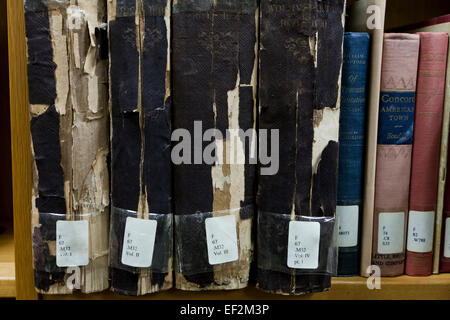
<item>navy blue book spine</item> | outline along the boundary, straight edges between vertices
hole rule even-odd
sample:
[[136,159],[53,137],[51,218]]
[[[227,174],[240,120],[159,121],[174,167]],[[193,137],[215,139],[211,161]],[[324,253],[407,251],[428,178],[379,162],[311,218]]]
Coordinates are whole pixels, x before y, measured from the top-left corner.
[[359,275],[360,253],[360,228],[362,216],[362,199],[366,120],[366,99],[369,58],[370,36],[366,33],[359,33],[347,32],[344,36],[344,56],[342,76],[341,99],[340,139],[339,156],[338,189],[338,196],[336,213],[339,225],[338,244],[339,249],[338,264],[338,275]]

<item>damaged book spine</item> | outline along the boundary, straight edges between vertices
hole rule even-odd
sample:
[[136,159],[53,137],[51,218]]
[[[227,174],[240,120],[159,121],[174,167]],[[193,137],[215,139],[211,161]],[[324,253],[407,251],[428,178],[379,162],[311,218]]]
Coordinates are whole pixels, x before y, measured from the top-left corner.
[[267,292],[288,295],[296,295],[330,290],[332,276],[336,274],[337,252],[335,245],[335,221],[337,190],[339,124],[340,108],[340,86],[344,30],[344,0],[281,0],[275,1],[261,0],[260,76],[259,103],[260,128],[268,130],[272,136],[278,132],[280,141],[272,139],[269,153],[279,153],[279,171],[273,175],[263,173],[264,166],[261,167],[257,199],[258,209],[257,288]]
[[76,1],[25,0],[25,14],[28,55],[28,72],[33,162],[32,217],[35,287],[40,294],[69,294],[78,288],[84,293],[98,292],[107,289],[109,285],[108,273],[109,179],[107,160],[109,150],[107,94],[107,65],[100,55],[96,28],[104,22],[106,17],[106,1]]
[[[256,0],[215,1],[211,0],[178,0],[173,3],[173,72],[174,138],[178,138],[178,144],[174,144],[172,155],[175,161],[174,176],[176,287],[183,290],[226,290],[243,288],[247,286],[253,249],[251,238],[256,167],[251,160],[250,150],[254,145],[256,137],[250,133],[256,126],[257,51],[258,34],[258,9]],[[246,137],[239,136],[239,132],[249,133]]]
[[111,288],[117,293],[135,296],[166,290],[172,288],[172,256],[171,161],[170,157],[171,131],[170,27],[171,2],[167,0],[116,0],[108,2],[109,45],[110,51],[110,85],[112,176],[111,253]]

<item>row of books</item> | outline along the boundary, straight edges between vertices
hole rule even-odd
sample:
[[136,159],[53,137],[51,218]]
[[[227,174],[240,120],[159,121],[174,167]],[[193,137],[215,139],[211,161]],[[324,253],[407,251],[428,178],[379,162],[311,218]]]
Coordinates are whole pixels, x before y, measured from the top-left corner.
[[[28,56],[28,77],[33,163],[32,220],[35,287],[42,294],[71,294],[77,289],[89,293],[110,289],[120,294],[143,295],[173,288],[192,291],[240,289],[246,287],[251,279],[250,270],[254,270],[257,288],[268,292],[282,294],[303,294],[329,290],[336,263],[334,233],[338,166],[339,104],[345,0],[316,1],[198,0],[129,0],[119,1],[93,0],[68,1],[25,0],[25,15]],[[248,132],[254,129],[269,132],[271,137],[265,151],[258,143],[261,171],[249,151],[257,139],[236,139],[228,134],[234,130]],[[241,161],[228,160],[230,149]]]
[[[79,288],[86,293],[109,289],[127,295],[145,295],[174,287],[184,290],[227,290],[245,288],[251,278],[249,270],[255,270],[257,287],[270,293],[303,294],[328,290],[338,261],[341,274],[368,274],[371,265],[379,266],[383,275],[403,274],[405,256],[415,271],[432,257],[430,246],[435,221],[441,221],[437,188],[445,173],[445,160],[438,177],[438,159],[446,158],[449,115],[443,107],[448,33],[383,34],[385,0],[357,1],[350,9],[344,35],[345,1],[270,1],[242,0],[78,1],[76,6],[69,1],[26,0],[25,7],[33,164],[32,219],[35,282],[38,293],[69,294],[76,289],[67,283],[75,266],[79,269]],[[269,145],[258,144],[260,163],[250,161],[255,139],[237,139],[227,134],[233,130],[249,132],[255,129],[271,133]],[[339,256],[336,260],[335,226],[339,225]],[[228,162],[229,149],[245,162]],[[339,115],[342,108],[340,135]]]
[[450,103],[450,70],[448,48],[450,29],[450,15],[437,18],[421,24],[386,33],[380,28],[371,31],[368,25],[357,21],[363,11],[371,5],[376,5],[384,10],[384,1],[359,1],[351,8],[344,43],[344,59],[342,83],[339,178],[337,213],[339,223],[339,275],[367,275],[373,273],[373,266],[379,267],[382,276],[412,275],[421,276],[450,271],[450,182],[446,182]]

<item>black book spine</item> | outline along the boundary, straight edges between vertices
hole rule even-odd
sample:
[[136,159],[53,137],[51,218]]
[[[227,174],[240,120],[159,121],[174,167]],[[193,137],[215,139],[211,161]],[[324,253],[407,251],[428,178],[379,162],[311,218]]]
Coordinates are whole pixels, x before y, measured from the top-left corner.
[[[199,149],[202,153],[212,141],[204,141],[195,146],[195,122],[201,123],[201,134],[210,129],[217,129],[224,138],[215,140],[216,145],[222,145],[225,151],[230,141],[226,137],[227,129],[255,129],[256,113],[257,51],[258,25],[257,0],[214,1],[210,0],[178,0],[173,5],[173,79],[174,129],[186,129],[192,138],[191,159],[174,166],[174,200],[176,220],[176,242],[183,244],[183,248],[177,247],[178,257],[178,264],[190,269],[186,272],[177,272],[176,277],[177,288],[188,290],[227,289],[235,289],[247,286],[252,251],[251,244],[251,212],[253,208],[256,167],[249,162],[248,144],[236,151],[246,153],[246,164],[209,164],[202,161],[195,163]],[[240,210],[236,220],[239,226],[238,235],[241,244],[239,260],[230,264],[213,266],[208,263],[206,236],[204,220],[209,217],[215,217],[218,211]],[[201,214],[200,220],[188,217]]]
[[47,213],[59,214],[63,218],[66,213],[66,204],[64,188],[64,172],[61,164],[62,156],[60,141],[60,115],[55,107],[55,101],[57,96],[55,71],[56,67],[53,58],[53,51],[50,26],[50,20],[46,1],[27,1],[25,5],[25,19],[28,54],[28,75],[30,108],[32,117],[30,125],[34,158],[34,191],[38,193],[33,199],[33,215],[36,211],[40,220],[33,227],[33,234],[35,286],[38,291],[44,293],[49,291],[53,285],[64,283],[65,269],[56,267],[56,257],[50,253],[49,243],[56,241],[56,215],[51,216]]
[[[147,0],[117,0],[115,4],[110,4],[108,9],[110,52],[110,101],[112,113],[112,203],[114,208],[137,212],[137,216],[143,218],[147,213],[163,215],[171,214],[171,163],[170,159],[171,115],[170,69],[169,65],[170,39],[170,1],[166,0],[151,1]],[[112,289],[117,292],[129,295],[141,295],[167,289],[172,286],[172,278],[170,260],[164,247],[169,243],[158,243],[158,239],[167,238],[163,233],[169,231],[163,227],[165,223],[158,223],[153,263],[160,265],[166,263],[168,272],[148,269],[134,269],[120,264],[126,217],[119,214],[114,217],[112,227],[113,238],[117,240],[111,242],[112,257],[116,258],[111,269]]]
[[[339,102],[339,89],[342,58],[344,0],[261,0],[260,65],[260,129],[279,129],[279,171],[274,175],[260,175],[257,200],[259,213],[259,228],[258,259],[279,259],[282,268],[286,267],[287,255],[289,219],[283,220],[281,216],[290,215],[293,221],[297,216],[316,217],[334,217],[336,206],[338,154]],[[285,272],[258,267],[257,282],[258,287],[265,291],[284,294],[300,294],[324,291],[331,287],[331,279],[329,275],[311,272],[307,275],[295,269]],[[320,233],[319,263],[328,263],[328,247],[333,244],[329,237],[330,231],[324,225]],[[271,264],[267,261],[258,261],[258,266]]]

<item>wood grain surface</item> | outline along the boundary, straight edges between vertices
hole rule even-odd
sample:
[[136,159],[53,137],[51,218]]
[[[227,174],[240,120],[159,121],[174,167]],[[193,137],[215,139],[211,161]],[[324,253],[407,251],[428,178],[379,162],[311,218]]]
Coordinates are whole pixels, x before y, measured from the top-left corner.
[[32,181],[31,164],[28,93],[27,84],[25,33],[23,2],[15,0],[7,0],[8,24],[8,41],[10,84],[10,101],[12,160],[14,223],[16,261],[16,274],[20,275],[16,280],[16,299],[37,299],[37,294],[34,289],[33,265],[31,239],[31,221],[30,217],[31,207],[31,185]]
[[[265,293],[258,290],[252,285],[245,289],[230,291],[222,291],[185,292],[173,289],[169,291],[153,295],[144,296],[139,298],[145,300],[367,300],[371,299],[376,300],[384,300],[388,299],[399,300],[411,299],[444,300],[450,298],[450,274],[444,274],[427,277],[413,277],[405,276],[381,279],[381,289],[377,290],[370,290],[367,286],[367,279],[360,277],[351,277],[333,278],[331,290],[323,293],[310,294],[301,296],[283,296]],[[134,299],[107,292],[102,294],[86,295],[78,294],[74,296],[44,296],[45,299],[91,299],[95,300],[108,299]]]

